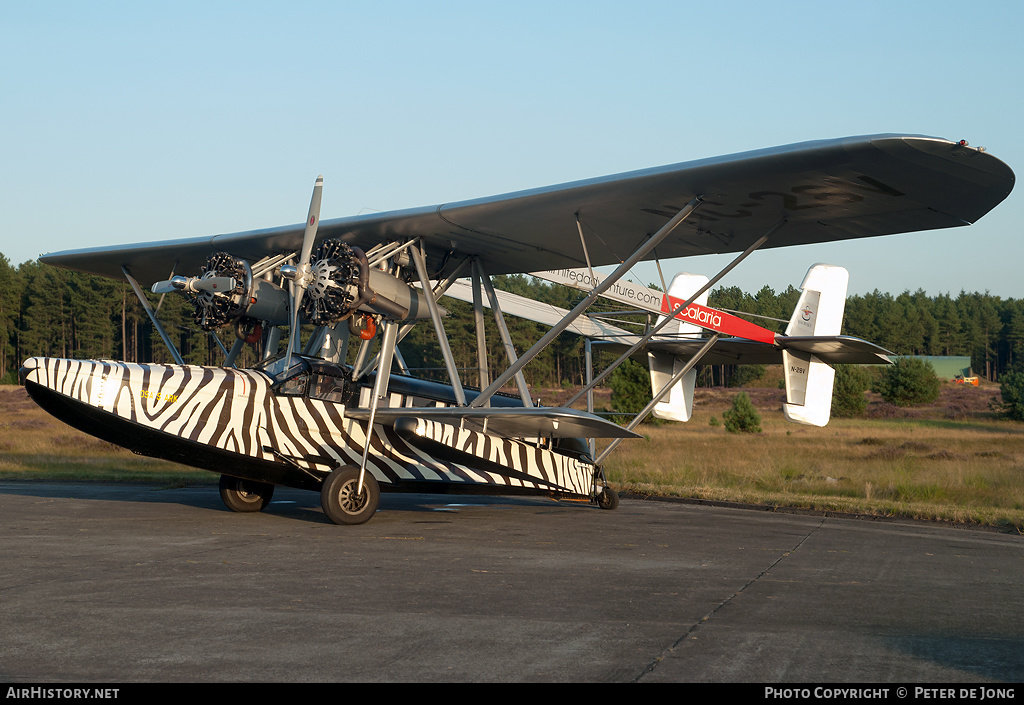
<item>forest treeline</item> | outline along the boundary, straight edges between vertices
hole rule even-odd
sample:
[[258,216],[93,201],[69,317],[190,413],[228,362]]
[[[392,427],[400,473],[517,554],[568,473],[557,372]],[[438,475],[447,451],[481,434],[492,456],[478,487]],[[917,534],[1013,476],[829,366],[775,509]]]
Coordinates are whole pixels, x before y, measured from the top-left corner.
[[[13,383],[22,360],[35,355],[167,362],[171,360],[156,331],[127,283],[51,267],[32,261],[15,266],[0,253],[0,382]],[[848,298],[842,333],[867,339],[899,355],[970,355],[974,373],[994,381],[1024,355],[1024,301],[976,293],[928,295],[922,291],[894,295],[877,291]],[[218,365],[223,355],[216,341],[194,325],[189,301],[178,295],[149,297],[187,364]],[[709,306],[767,317],[749,319],[780,332],[788,319],[800,293],[792,286],[779,293],[766,286],[753,295],[731,286],[711,291]],[[583,340],[565,333],[525,370],[528,383],[539,386],[567,386],[581,384],[585,374]],[[442,302],[451,314],[445,323],[457,365],[467,370],[466,383],[475,384],[476,334],[470,305],[446,297]],[[496,288],[569,309],[583,297],[581,292],[520,275],[495,277]],[[399,345],[408,366],[424,376],[435,376],[443,366],[433,327],[426,320]],[[521,354],[546,331],[545,326],[508,316],[509,329],[517,351]],[[505,366],[505,354],[491,316],[486,317],[491,368]],[[711,386],[728,381],[729,369],[704,370],[700,383]],[[627,315],[617,306],[597,304],[603,310],[619,309],[619,320],[642,321],[643,317]],[[229,349],[235,338],[229,327],[218,334],[222,344]],[[253,364],[258,353],[249,346],[240,363]],[[612,359],[606,352],[597,358],[595,368]]]

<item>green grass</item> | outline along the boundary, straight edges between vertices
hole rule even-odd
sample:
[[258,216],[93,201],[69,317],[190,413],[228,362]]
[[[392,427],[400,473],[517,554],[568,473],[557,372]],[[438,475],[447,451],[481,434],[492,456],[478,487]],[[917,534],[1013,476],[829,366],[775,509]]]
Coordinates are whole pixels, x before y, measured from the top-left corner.
[[[607,461],[606,472],[613,486],[623,492],[895,517],[915,518],[982,525],[1008,531],[1024,532],[1024,424],[999,419],[987,408],[994,390],[954,390],[960,403],[968,391],[973,407],[964,414],[959,403],[956,419],[945,418],[942,402],[930,408],[901,412],[909,418],[834,420],[825,428],[797,426],[783,420],[777,390],[748,390],[762,418],[762,434],[732,434],[709,423],[712,416],[720,419],[736,390],[698,390],[693,419],[687,424],[641,425],[645,438],[622,443]],[[214,484],[218,475],[174,463],[142,457],[69,428],[35,406],[20,387],[0,386],[0,479],[30,479],[76,481],[155,482],[171,485]]]

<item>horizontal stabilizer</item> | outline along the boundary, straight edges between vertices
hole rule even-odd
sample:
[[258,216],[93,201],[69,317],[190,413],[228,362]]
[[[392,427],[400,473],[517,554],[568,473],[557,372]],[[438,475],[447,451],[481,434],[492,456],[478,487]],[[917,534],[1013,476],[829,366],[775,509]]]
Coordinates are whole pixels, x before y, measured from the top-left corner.
[[[739,338],[724,338],[717,341],[714,346],[701,360],[700,365],[782,364],[784,350],[812,353],[827,364],[889,364],[889,351],[865,340],[848,336],[803,336],[789,338],[779,337],[774,346]],[[697,352],[707,340],[652,340],[648,348],[687,357]]]

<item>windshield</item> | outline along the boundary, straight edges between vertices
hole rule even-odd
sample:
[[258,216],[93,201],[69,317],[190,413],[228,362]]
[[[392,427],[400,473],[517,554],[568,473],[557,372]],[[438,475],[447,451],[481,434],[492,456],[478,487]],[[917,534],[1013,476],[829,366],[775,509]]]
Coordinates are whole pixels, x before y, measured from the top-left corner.
[[309,364],[307,360],[295,354],[292,355],[289,368],[285,369],[287,355],[283,351],[261,362],[254,367],[260,371],[269,376],[274,380],[275,385],[305,370],[309,370]]
[[272,387],[276,393],[289,396],[303,396],[336,402],[345,402],[351,394],[348,378],[351,371],[349,367],[315,359],[309,359],[293,354],[290,367],[285,370],[286,354],[282,353],[269,358],[255,367],[272,378]]

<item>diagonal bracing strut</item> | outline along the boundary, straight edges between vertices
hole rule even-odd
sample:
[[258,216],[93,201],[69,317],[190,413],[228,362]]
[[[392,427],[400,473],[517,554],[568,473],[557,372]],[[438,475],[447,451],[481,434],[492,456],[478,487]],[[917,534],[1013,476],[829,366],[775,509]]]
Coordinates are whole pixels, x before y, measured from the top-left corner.
[[158,332],[176,364],[181,365],[185,365],[180,353],[167,334],[153,309],[138,283],[127,267],[123,264],[121,268],[124,275],[131,286],[140,303]]
[[701,196],[696,196],[656,233],[640,247],[568,314],[535,343],[531,348],[496,379],[470,404],[471,408],[482,406],[526,365],[531,361],[593,304],[596,299],[630,270],[637,263],[659,244],[701,204]]
[[[498,300],[489,277],[483,269],[478,260],[474,259],[473,264],[474,270],[477,274],[484,292],[487,297],[509,364],[514,364],[517,360],[514,345]],[[523,372],[521,370],[515,374],[516,383],[524,406],[528,408],[533,406],[528,386]]]
[[410,252],[424,292],[426,301],[447,371],[451,382],[458,406],[466,406],[466,397],[446,335],[436,301],[430,294],[431,290],[430,282],[426,267],[426,261],[422,249],[422,242],[419,246],[410,247]]
[[785,219],[778,222],[756,241],[752,244],[696,292],[685,301],[672,310],[656,325],[648,331],[614,362],[606,368],[579,391],[564,403],[564,406],[570,406],[581,397],[589,392],[599,384],[613,371],[667,325],[682,311],[692,304],[700,295],[709,289],[726,275],[743,260],[767,241],[770,236],[786,223]]

